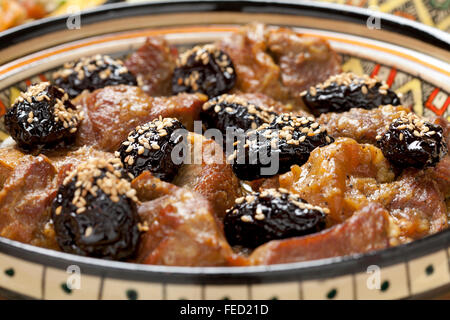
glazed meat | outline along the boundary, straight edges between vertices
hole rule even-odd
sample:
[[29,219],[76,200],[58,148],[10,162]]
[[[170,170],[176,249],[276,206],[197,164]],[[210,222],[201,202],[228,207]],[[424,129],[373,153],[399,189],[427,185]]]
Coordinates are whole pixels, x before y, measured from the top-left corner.
[[199,193],[212,204],[212,207],[218,218],[222,219],[226,210],[234,204],[235,199],[241,196],[241,189],[240,184],[231,167],[226,161],[225,155],[219,145],[211,139],[207,139],[203,136],[195,134],[191,134],[187,136],[188,157],[189,161],[183,164],[173,182],[177,185]]
[[[330,92],[344,102],[356,91],[358,100],[373,82],[369,76],[353,91],[346,89],[355,77],[345,73],[331,79],[343,81],[323,88],[319,84],[341,72],[341,58],[324,39],[300,34],[291,29],[271,27],[255,23],[241,28],[222,40],[189,50],[183,56],[162,37],[151,37],[123,62],[115,60],[112,70],[121,74],[126,71],[138,86],[121,84],[83,92],[71,100],[77,111],[77,122],[71,133],[74,139],[64,139],[64,144],[47,144],[37,151],[23,151],[11,137],[0,147],[0,236],[37,246],[70,252],[63,244],[58,245],[63,225],[57,219],[77,212],[76,220],[85,223],[83,212],[106,213],[107,219],[100,223],[94,221],[79,234],[89,239],[94,228],[107,228],[109,223],[125,226],[123,236],[134,235],[132,250],[121,255],[98,255],[104,257],[145,264],[176,266],[243,266],[288,263],[364,253],[406,243],[448,229],[450,204],[450,156],[442,146],[438,157],[432,157],[432,166],[398,166],[413,158],[399,151],[403,141],[409,145],[419,142],[423,129],[400,128],[415,137],[412,143],[397,131],[391,148],[379,142],[394,121],[410,109],[403,106],[379,105],[377,98],[367,97],[371,110],[354,108],[342,113],[317,113],[315,119],[307,109],[302,94],[314,103]],[[248,163],[232,172],[233,150],[225,150],[220,140],[229,127],[253,129],[262,137],[284,141],[282,173],[265,179],[247,172],[252,163]],[[439,133],[438,144],[450,146],[450,123],[443,118],[421,119],[413,123],[418,128],[427,121],[428,135]],[[81,78],[92,71],[104,80],[110,75],[97,72],[94,64],[84,65],[82,70],[73,65],[67,72]],[[22,102],[29,98],[44,103],[51,98],[35,92],[38,84],[21,93]],[[120,206],[127,217],[133,217],[128,228],[113,214]],[[73,180],[65,178],[86,162],[92,163]],[[306,151],[295,148],[315,139],[319,135],[323,139]],[[99,200],[101,208],[90,205],[100,198],[97,190],[111,196],[106,204]],[[21,123],[34,124],[35,113],[20,114]],[[222,89],[210,85],[221,77],[227,78]],[[115,156],[116,169],[101,164]],[[131,199],[131,203],[115,201],[118,194]],[[170,129],[186,128],[189,133],[177,135]],[[219,128],[218,137],[208,136],[211,128]],[[53,115],[35,118],[40,122],[54,119]],[[94,243],[103,245],[105,240],[94,235]],[[199,127],[195,120],[202,120],[203,136],[198,131]],[[180,93],[175,95],[173,90],[209,93]],[[54,107],[60,113],[60,102],[55,100]],[[338,110],[348,110],[349,106],[340,104]],[[325,102],[320,110],[331,111]],[[246,149],[253,145],[247,137]],[[113,247],[105,243],[105,253]],[[62,119],[71,116],[62,112]]]
[[302,237],[293,238],[284,240],[275,240],[259,247],[251,254],[250,258],[251,264],[258,265],[277,264],[284,263],[297,262],[348,255],[386,248],[389,246],[390,238],[390,231],[389,216],[386,210],[376,203],[370,203],[357,211],[354,215],[343,223],[318,233]]
[[367,204],[367,199],[357,190],[353,186],[355,179],[362,180],[366,183],[370,181],[374,184],[393,181],[394,175],[389,164],[379,149],[371,145],[361,145],[352,139],[344,138],[338,138],[335,143],[324,147],[315,149],[311,154],[308,162],[301,166],[293,166],[290,172],[280,176],[280,186],[298,194],[311,204],[326,207],[330,210],[330,224],[340,223],[346,220],[355,212]]
[[91,145],[101,150],[108,151],[115,151],[119,146],[122,141],[126,139],[129,132],[135,129],[136,126],[140,125],[159,117],[171,117],[176,118],[182,122],[184,126],[190,130],[193,128],[193,121],[199,119],[199,113],[202,105],[206,100],[206,96],[194,94],[180,94],[176,96],[167,97],[150,97],[137,87],[121,85],[121,86],[108,87],[97,90],[92,93],[79,98],[79,102],[82,104],[85,111],[85,119],[80,126],[79,133],[77,139],[77,145]]
[[177,55],[177,49],[174,47],[169,45],[165,39],[161,37],[148,37],[143,46],[129,56],[124,63],[130,72],[136,77],[139,87],[146,93],[151,96],[166,96],[171,95],[172,88],[171,87],[172,76],[175,66]]
[[261,92],[279,101],[292,105],[295,109],[299,109],[303,104],[299,95],[302,91],[311,86],[323,81],[330,76],[340,72],[340,57],[333,51],[325,40],[301,35],[291,30],[282,28],[278,29],[271,29],[261,24],[252,24],[234,33],[230,36],[218,42],[218,46],[230,56],[236,69],[237,77],[236,89],[243,92]]
[[58,248],[54,236],[52,227],[48,225],[50,218],[50,206],[53,199],[56,194],[58,182],[62,180],[58,175],[57,171],[48,158],[44,156],[35,156],[26,155],[20,159],[15,168],[5,182],[3,188],[0,192],[0,236],[30,244],[54,249]]
[[[395,182],[383,184],[376,189],[369,191],[366,195],[368,199],[383,204],[393,218],[395,223],[399,228],[399,241],[405,242],[444,230],[448,226],[447,215],[447,210],[443,196],[438,187],[437,183],[425,173],[414,169],[411,169],[404,172],[400,178]],[[359,188],[367,188],[362,186]]]
[[154,176],[148,171],[144,171],[144,172],[134,179],[131,184],[133,188],[137,191],[137,198],[142,202],[150,201],[161,197],[167,195],[174,193],[178,188],[174,185],[170,183],[165,182]]
[[272,58],[267,52],[266,34],[267,30],[265,26],[261,24],[253,24],[243,28],[218,42],[217,46],[222,50],[228,54],[233,62],[237,76],[236,89],[242,92],[248,92],[252,93],[259,92],[263,93],[279,101],[288,102],[289,100],[288,90],[282,87],[280,80],[280,68],[275,63]]
[[397,233],[398,241],[405,242],[438,232],[447,227],[447,216],[444,198],[436,182],[427,173],[416,170],[407,170],[396,180],[389,164],[379,149],[371,145],[361,145],[349,138],[340,138],[333,144],[313,151],[308,162],[303,167],[293,166],[291,171],[280,177],[280,186],[298,194],[312,204],[330,208],[329,224],[342,223],[358,211],[367,206],[369,202],[376,202],[383,205],[389,212],[398,228]]
[[6,147],[8,148],[0,148],[0,190],[2,189],[4,184],[7,179],[11,174],[17,165],[19,161],[25,154],[18,149],[14,148]]
[[318,122],[327,129],[328,134],[334,137],[346,137],[351,138],[360,143],[368,143],[376,145],[376,136],[387,130],[384,128],[389,125],[393,120],[399,117],[401,111],[410,112],[408,108],[401,106],[383,106],[376,109],[367,110],[365,109],[354,108],[349,111],[342,113],[325,113],[320,115],[317,119]]
[[137,261],[146,264],[151,264],[185,266],[223,266],[232,265],[235,260],[235,256],[220,230],[208,201],[198,194],[178,187],[176,192],[152,201],[143,203],[139,208],[141,219],[148,224],[148,230],[142,236]]
[[327,41],[321,38],[306,36],[297,33],[289,29],[281,28],[279,29],[270,31],[267,38],[267,44],[269,52],[279,66],[281,73],[281,81],[284,87],[288,90],[290,99],[294,100],[296,105],[301,105],[301,100],[300,93],[312,86],[318,83],[325,81],[329,76],[337,74],[341,72],[341,58],[329,45]]

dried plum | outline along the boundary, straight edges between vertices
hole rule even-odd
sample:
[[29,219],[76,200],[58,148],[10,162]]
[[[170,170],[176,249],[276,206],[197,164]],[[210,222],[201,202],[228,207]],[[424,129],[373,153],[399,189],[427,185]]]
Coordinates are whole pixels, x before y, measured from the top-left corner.
[[74,136],[79,124],[83,117],[83,113],[79,107],[75,107],[70,101],[68,95],[62,89],[50,84],[49,82],[42,82],[28,87],[26,92],[22,92],[13,105],[6,114],[4,119],[6,129],[19,146],[26,150],[31,150],[53,145],[63,141],[69,142]]
[[124,173],[119,159],[106,160],[102,159],[93,159],[79,165],[77,169],[68,175],[59,189],[57,195],[52,204],[52,215],[57,241],[63,251],[80,255],[108,259],[121,260],[132,257],[136,250],[140,234],[143,227],[140,223],[136,207],[136,191],[132,189],[128,180],[124,178]]
[[[291,114],[282,114],[274,119],[271,124],[264,124],[248,134],[241,149],[239,142],[233,154],[228,157],[229,162],[232,162],[233,170],[238,178],[245,180],[253,180],[287,172],[293,164],[302,165],[308,160],[310,154],[315,148],[324,146],[334,142],[333,138],[329,136],[324,128],[320,127],[318,123],[311,117],[302,117]],[[266,171],[274,163],[266,163],[270,160],[275,161],[278,156],[278,161],[276,170]]]
[[272,108],[263,107],[250,103],[245,99],[234,95],[225,94],[211,99],[203,105],[202,111],[200,115],[204,125],[208,128],[218,128],[225,136],[227,128],[241,129],[244,131],[251,129],[255,129],[264,123],[271,123],[277,115]]
[[402,112],[399,118],[395,119],[389,126],[386,132],[377,137],[377,142],[385,157],[395,166],[401,168],[414,167],[420,169],[434,166],[447,154],[448,150],[443,135],[443,131],[442,127],[425,120],[412,113]]
[[328,209],[310,205],[296,195],[290,193],[286,190],[282,189],[267,189],[259,193],[254,193],[245,197],[238,198],[235,205],[227,211],[224,221],[224,231],[227,239],[230,245],[253,249],[260,245],[272,240],[289,238],[309,234],[323,230],[325,227],[325,220]]
[[116,154],[122,160],[125,170],[137,177],[143,171],[147,170],[157,177],[164,181],[171,181],[175,176],[181,164],[176,164],[172,161],[171,154],[174,147],[183,140],[182,132],[176,130],[185,128],[178,119],[168,118],[159,118],[138,127],[129,134],[127,139],[121,145]]
[[332,112],[337,112],[339,113],[347,111],[353,108],[373,109],[383,105],[400,105],[400,100],[396,93],[390,90],[386,83],[370,77],[366,75],[360,76],[350,73],[344,73],[329,77],[325,82],[302,92],[303,102],[316,117],[323,113]]
[[213,45],[209,44],[210,45],[198,46],[181,54],[177,60],[177,64],[172,79],[172,91],[176,94],[181,92],[196,93],[196,92],[205,94],[211,98],[226,93],[234,87],[236,80],[236,74],[233,63],[228,55]]
[[98,54],[91,57],[84,57],[75,62],[70,62],[65,64],[63,69],[56,71],[53,75],[53,77],[55,84],[62,88],[68,93],[70,98],[73,98],[77,96],[85,90],[91,91],[108,86],[123,84],[126,85],[136,85],[137,83],[133,74],[129,72],[127,68],[123,65],[122,61],[113,59],[106,55],[100,55]]

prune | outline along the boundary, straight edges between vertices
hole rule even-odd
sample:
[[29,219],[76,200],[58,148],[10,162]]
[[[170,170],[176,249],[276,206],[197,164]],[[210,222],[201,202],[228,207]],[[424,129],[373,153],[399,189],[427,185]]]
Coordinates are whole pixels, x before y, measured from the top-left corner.
[[233,63],[228,55],[213,45],[209,44],[210,45],[198,46],[181,54],[177,60],[177,64],[172,79],[172,91],[176,94],[182,92],[195,93],[197,92],[205,94],[211,98],[227,92],[234,87],[236,80],[236,75]]
[[260,106],[250,103],[245,99],[234,95],[225,94],[211,99],[203,105],[202,111],[200,115],[204,125],[208,128],[218,128],[225,136],[227,128],[241,129],[244,131],[251,129],[255,129],[264,123],[271,123],[277,114],[270,108]]
[[119,159],[112,159],[108,160],[95,158],[80,165],[66,177],[59,189],[57,195],[52,204],[51,210],[57,241],[63,251],[80,255],[100,258],[120,260],[132,257],[136,250],[142,227],[139,221],[135,202],[137,202],[136,191],[132,189],[129,181],[124,178],[124,173]]
[[159,118],[138,127],[129,134],[127,140],[123,141],[115,155],[120,157],[125,169],[130,173],[136,176],[146,170],[150,171],[153,175],[164,181],[170,182],[175,176],[181,164],[175,164],[172,160],[171,154],[174,147],[183,140],[183,136],[182,131],[176,131],[179,129],[187,130],[177,119],[169,118]]
[[448,151],[443,134],[443,130],[441,126],[429,122],[412,113],[402,112],[399,118],[395,119],[388,127],[386,132],[377,137],[377,143],[386,158],[394,165],[399,168],[414,167],[420,169],[434,166],[446,155]]
[[[269,124],[263,124],[254,131],[248,133],[242,148],[242,142],[238,143],[236,149],[233,154],[228,157],[229,162],[232,162],[233,169],[237,177],[243,180],[253,180],[271,176],[289,171],[291,166],[295,164],[300,165],[304,164],[308,159],[310,154],[315,148],[324,146],[334,142],[334,139],[328,135],[325,129],[320,127],[318,123],[311,117],[301,117],[290,114],[282,114],[277,117]],[[277,156],[279,161],[275,165],[275,170],[266,171],[277,161]]]
[[123,84],[126,85],[136,85],[137,83],[134,75],[130,73],[120,60],[115,60],[106,55],[98,55],[100,54],[90,57],[84,57],[75,62],[70,62],[65,64],[63,69],[56,71],[53,75],[53,77],[55,84],[62,88],[68,93],[70,98],[73,98],[77,96],[85,90],[91,91],[108,86]]
[[336,112],[340,113],[355,108],[373,109],[383,105],[400,105],[400,100],[396,93],[390,90],[386,83],[370,77],[366,75],[360,76],[350,73],[343,73],[338,75],[332,76],[324,82],[301,93],[304,103],[316,117],[323,113],[332,112]]
[[76,107],[71,103],[67,94],[62,89],[52,85],[48,82],[43,82],[29,86],[26,92],[22,92],[13,105],[6,114],[4,119],[6,129],[19,146],[26,150],[31,150],[53,145],[64,141],[69,142],[74,136],[78,126],[83,117],[83,113],[80,106]]
[[328,209],[315,206],[307,203],[296,195],[290,193],[286,190],[282,189],[266,189],[259,193],[254,193],[245,197],[238,198],[235,205],[227,211],[224,221],[224,231],[227,239],[230,245],[253,249],[260,245],[272,240],[289,238],[309,234],[323,230],[325,227],[325,220]]

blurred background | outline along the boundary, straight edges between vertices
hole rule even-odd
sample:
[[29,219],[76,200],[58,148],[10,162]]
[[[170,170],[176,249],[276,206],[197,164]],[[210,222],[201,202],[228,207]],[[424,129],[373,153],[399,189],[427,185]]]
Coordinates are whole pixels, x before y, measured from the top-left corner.
[[[450,0],[317,0],[320,1],[331,2],[350,5],[367,8],[408,18],[445,31],[450,32]],[[50,16],[55,16],[73,12],[73,8],[77,8],[80,10],[85,10],[109,3],[124,2],[119,0],[0,0],[0,31],[34,20]],[[127,2],[143,2],[143,0],[128,0]]]

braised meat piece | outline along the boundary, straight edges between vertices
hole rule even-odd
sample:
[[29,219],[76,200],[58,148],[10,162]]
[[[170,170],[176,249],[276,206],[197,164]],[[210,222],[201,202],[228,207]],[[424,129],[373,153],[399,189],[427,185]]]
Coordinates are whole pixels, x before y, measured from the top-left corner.
[[178,190],[171,194],[142,204],[138,209],[141,219],[148,230],[142,235],[137,258],[137,263],[182,266],[225,266],[234,264],[235,258],[230,246],[226,241],[222,232],[219,228],[209,202],[197,193],[189,191],[183,188],[177,188]]
[[4,184],[8,177],[9,177],[20,160],[25,154],[21,151],[15,148],[8,147],[6,148],[0,148],[0,190],[2,189]]
[[327,113],[321,114],[316,121],[326,128],[328,133],[329,134],[334,137],[346,137],[354,139],[360,143],[369,143],[375,145],[377,144],[376,137],[384,132],[389,124],[400,116],[402,112],[410,112],[408,108],[401,106],[382,106],[378,108],[370,110],[355,108],[343,113]]
[[144,92],[151,96],[167,96],[171,95],[172,89],[172,75],[175,68],[177,53],[177,49],[169,44],[163,37],[148,37],[143,45],[137,51],[133,53],[125,60],[124,64],[132,74],[136,77],[138,85]]
[[288,90],[290,99],[294,101],[296,105],[302,105],[301,98],[299,94],[312,86],[324,81],[331,76],[341,72],[341,58],[330,46],[327,41],[321,38],[302,35],[297,33],[290,29],[282,28],[268,31],[267,40],[268,51],[280,68],[281,82],[284,87]]
[[149,171],[145,171],[137,177],[132,180],[131,185],[137,192],[136,197],[142,202],[150,201],[174,193],[178,188],[178,187],[170,183],[161,180],[153,175]]
[[264,265],[297,262],[348,255],[383,249],[389,246],[390,240],[390,232],[389,215],[385,209],[380,205],[375,203],[369,203],[368,205],[359,210],[350,218],[341,224],[325,230],[321,232],[306,236],[282,240],[275,240],[259,247],[251,254],[250,258],[251,264],[258,265]]
[[241,196],[241,190],[239,181],[233,172],[231,166],[226,162],[226,158],[221,148],[215,141],[196,134],[191,133],[187,137],[187,155],[183,164],[173,182],[176,185],[196,192],[200,194],[211,203],[214,211],[221,220],[225,214],[226,209],[230,208],[234,203],[235,199]]
[[218,41],[216,45],[222,50],[228,54],[233,62],[237,77],[235,87],[235,89],[244,92],[261,92],[279,101],[289,102],[290,98],[287,89],[283,87],[280,81],[280,67],[274,62],[272,58],[267,52],[266,34],[267,30],[266,26],[259,24],[252,24],[242,28],[238,31],[225,38]]
[[129,133],[138,126],[159,117],[168,117],[177,118],[190,131],[193,127],[193,121],[198,120],[202,104],[207,100],[206,96],[194,94],[180,94],[176,96],[167,97],[150,97],[137,87],[121,85],[121,86],[108,87],[94,91],[93,93],[81,97],[79,102],[82,104],[85,111],[85,120],[80,127],[77,139],[77,145],[92,145],[100,150],[109,151],[116,151],[122,141],[126,139]]
[[394,174],[390,165],[378,148],[370,145],[361,145],[352,139],[344,138],[338,138],[336,142],[325,147],[315,149],[311,154],[308,161],[302,166],[293,166],[290,172],[280,176],[280,186],[298,194],[311,204],[329,208],[330,212],[329,216],[331,224],[343,222],[357,210],[366,205],[367,199],[354,188],[354,179],[359,179],[367,182],[372,180],[374,184],[394,181]]
[[394,182],[394,174],[390,165],[384,157],[379,149],[371,145],[361,145],[348,138],[338,138],[334,144],[315,150],[306,164],[301,167],[294,166],[290,172],[280,177],[280,186],[298,194],[313,205],[326,206],[330,209],[329,224],[342,223],[357,211],[363,208],[370,202],[376,202],[383,205],[389,212],[398,228],[397,233],[398,242],[402,243],[441,231],[447,227],[447,216],[444,198],[436,182],[425,172],[414,169],[407,170]]
[[15,168],[5,182],[3,188],[0,192],[0,236],[26,243],[47,248],[59,249],[54,237],[53,227],[49,224],[50,218],[50,206],[52,201],[56,194],[59,177],[55,168],[47,157],[43,156],[33,157],[35,156],[26,155],[20,159]]
[[[447,210],[443,196],[438,187],[437,183],[424,172],[415,169],[411,169],[404,172],[397,181],[390,183],[382,184],[378,186],[378,190],[374,189],[366,194],[369,200],[383,204],[389,212],[399,229],[398,233],[400,242],[405,242],[416,239],[444,230],[448,226],[447,215]],[[361,186],[359,188],[363,189],[365,187]]]

